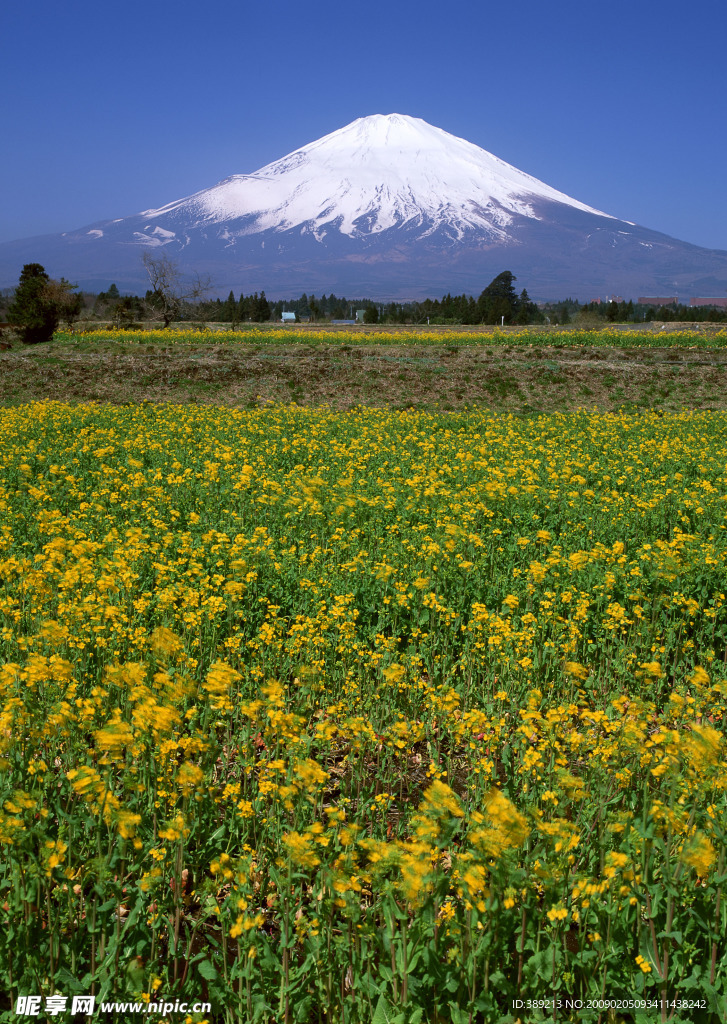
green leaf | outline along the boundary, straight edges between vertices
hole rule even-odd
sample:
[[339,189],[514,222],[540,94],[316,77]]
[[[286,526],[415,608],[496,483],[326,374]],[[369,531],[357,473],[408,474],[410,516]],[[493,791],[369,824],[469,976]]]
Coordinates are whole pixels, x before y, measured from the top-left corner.
[[63,966],[56,972],[56,981],[60,990],[65,993],[74,994],[84,991],[82,983]]
[[423,950],[420,948],[410,956],[407,967],[408,969],[408,973],[414,971],[417,964],[421,958]]
[[704,982],[702,988],[702,996],[707,998],[711,1012],[718,1015],[718,1019],[724,1020],[727,1019],[727,995],[718,993],[716,989],[708,983]]
[[682,991],[697,990],[701,992],[706,984],[704,977],[703,966],[698,964],[694,966],[691,974],[676,985],[676,988]]
[[210,960],[206,959],[198,963],[197,967],[198,971],[202,978],[209,981],[215,980],[218,976],[218,972]]
[[707,908],[696,902],[690,909],[690,916],[699,922],[703,929],[709,933],[713,927],[713,913],[708,912]]
[[398,921],[408,921],[408,915],[406,911],[398,906],[393,900],[388,903],[388,909]]
[[97,973],[97,977],[101,984],[100,988],[97,995],[97,999],[99,1002],[108,998],[111,992],[112,986],[114,979],[104,970],[99,970]]
[[577,962],[579,965],[593,959],[598,958],[599,954],[597,950],[589,949],[591,950],[584,950],[577,954]]
[[656,917],[658,909],[665,895],[665,887],[661,884],[652,884],[649,888],[651,898],[652,921]]
[[126,976],[132,991],[141,991],[144,985],[146,974],[143,964],[135,957],[126,965]]
[[394,1011],[382,994],[378,1001],[371,1024],[393,1024],[394,1020]]
[[557,975],[562,955],[559,948],[552,946],[535,954],[528,959],[524,966],[524,971],[527,976],[532,979],[534,975],[546,981],[553,981],[554,968]]
[[469,1024],[469,1013],[458,1005],[450,1001],[448,1004],[451,1014],[451,1018],[452,1024]]

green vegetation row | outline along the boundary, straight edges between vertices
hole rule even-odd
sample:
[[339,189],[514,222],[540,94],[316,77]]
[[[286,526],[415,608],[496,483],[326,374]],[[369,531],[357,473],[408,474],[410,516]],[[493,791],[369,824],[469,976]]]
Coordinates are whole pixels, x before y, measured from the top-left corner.
[[258,325],[242,326],[235,330],[217,330],[201,325],[196,328],[183,325],[169,329],[129,330],[102,329],[79,332],[57,331],[53,338],[64,343],[101,343],[116,341],[134,345],[189,345],[241,343],[260,345],[320,345],[343,346],[380,345],[410,345],[446,348],[495,346],[502,347],[544,347],[585,349],[603,347],[624,349],[645,348],[723,349],[727,346],[727,331],[651,331],[607,329],[600,330],[539,331],[535,330],[499,331],[477,331],[416,328],[404,330],[331,329],[264,327]]

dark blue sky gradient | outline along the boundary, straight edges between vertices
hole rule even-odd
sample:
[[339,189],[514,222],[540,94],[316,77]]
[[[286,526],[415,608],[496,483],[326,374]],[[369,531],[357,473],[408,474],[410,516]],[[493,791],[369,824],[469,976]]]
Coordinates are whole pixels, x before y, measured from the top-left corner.
[[226,0],[105,2],[41,0],[6,6],[2,19],[0,209],[0,241],[65,230],[161,205],[210,186],[230,174],[251,171],[366,114],[399,112],[416,116],[476,144],[577,199],[613,215],[703,246],[727,249],[727,208],[723,199],[727,155],[725,65],[727,7],[716,0],[689,5],[673,2],[555,0],[551,3],[408,0],[236,3]]

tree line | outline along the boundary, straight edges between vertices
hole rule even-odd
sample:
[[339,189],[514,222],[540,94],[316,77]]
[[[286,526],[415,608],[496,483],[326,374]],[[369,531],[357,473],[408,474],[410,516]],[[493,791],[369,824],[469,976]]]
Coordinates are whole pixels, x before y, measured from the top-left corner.
[[655,307],[648,304],[636,304],[631,301],[627,302],[623,301],[617,302],[598,303],[598,302],[587,303],[580,307],[583,312],[600,318],[608,322],[622,323],[627,322],[709,322],[722,323],[727,322],[727,309],[714,306],[689,306],[676,302]]
[[524,288],[519,294],[514,287],[515,277],[510,270],[499,273],[477,297],[464,294],[420,301],[379,303],[369,298],[350,299],[333,295],[302,295],[297,299],[269,301],[264,292],[236,296],[232,289],[226,299],[206,297],[211,288],[210,280],[185,279],[170,258],[146,253],[141,257],[151,283],[144,296],[122,295],[115,283],[98,294],[81,293],[65,279],[52,280],[40,264],[25,264],[13,294],[0,299],[8,318],[26,344],[49,340],[61,322],[71,327],[82,315],[112,322],[118,328],[138,328],[150,320],[167,327],[174,321],[227,322],[233,328],[245,322],[281,321],[283,312],[294,313],[297,321],[351,320],[360,308],[367,323],[454,325],[527,325],[531,324],[578,325],[659,321],[727,322],[727,309],[712,307],[690,307],[676,303],[655,308],[622,301],[581,303],[571,298],[536,306]]
[[364,309],[364,322],[414,323],[514,324],[543,323],[544,319],[537,305],[531,301],[525,289],[518,295],[514,287],[515,276],[509,271],[503,271],[485,288],[477,299],[465,295],[453,297],[449,294],[438,300],[427,299],[420,302],[399,302],[379,303],[369,298],[350,299],[333,294],[317,296],[304,293],[297,299],[266,301],[264,291],[260,295],[235,297],[232,291],[226,300],[218,299],[200,304],[196,311],[201,319],[218,322],[234,322],[265,319],[281,320],[283,312],[292,312],[299,321],[348,320],[353,319],[357,310]]
[[211,285],[197,277],[193,282],[185,281],[178,269],[167,257],[145,253],[142,259],[151,284],[144,296],[122,295],[115,283],[95,296],[80,293],[67,280],[52,281],[41,264],[26,264],[7,309],[8,319],[21,334],[23,341],[30,343],[49,340],[61,321],[71,328],[82,312],[109,321],[119,328],[136,328],[144,321],[160,322],[165,328],[175,321],[229,322],[233,327],[241,323],[280,320],[284,311],[293,312],[298,320],[318,320],[353,319],[354,311],[363,308],[365,322],[413,323],[522,324],[543,322],[543,316],[524,288],[518,296],[514,286],[515,276],[509,271],[501,272],[477,297],[445,295],[441,300],[383,304],[367,298],[350,300],[333,294],[320,296],[304,294],[298,299],[269,302],[264,292],[236,296],[231,290],[226,300],[206,298]]

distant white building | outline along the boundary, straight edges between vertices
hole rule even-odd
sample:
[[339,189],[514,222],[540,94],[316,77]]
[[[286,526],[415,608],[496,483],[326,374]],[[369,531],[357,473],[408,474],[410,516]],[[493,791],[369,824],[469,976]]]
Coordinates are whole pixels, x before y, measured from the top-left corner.
[[296,322],[296,316],[295,312],[287,312],[283,311],[281,315],[282,319],[281,322],[285,323]]

